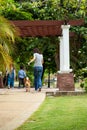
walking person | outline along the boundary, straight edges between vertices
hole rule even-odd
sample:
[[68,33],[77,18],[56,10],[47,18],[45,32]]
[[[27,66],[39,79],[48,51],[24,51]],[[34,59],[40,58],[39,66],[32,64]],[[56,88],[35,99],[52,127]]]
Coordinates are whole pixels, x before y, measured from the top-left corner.
[[40,52],[38,48],[36,48],[32,51],[34,52],[33,57],[30,61],[29,63],[28,61],[28,65],[30,65],[30,63],[34,62],[34,83],[35,91],[38,91],[36,90],[41,91],[42,85],[42,81],[41,77],[42,79],[43,67],[43,56]]
[[13,88],[14,88],[14,82],[16,75],[15,69],[13,64],[10,65],[10,70],[7,75],[7,79],[8,89]]
[[18,74],[19,84],[18,88],[21,88],[21,84],[24,88],[25,86],[24,80],[26,76],[26,72],[24,70],[24,66],[22,64],[20,67],[20,71],[19,69]]
[[8,74],[7,69],[3,78],[3,83],[4,87],[8,86],[8,76],[7,78]]

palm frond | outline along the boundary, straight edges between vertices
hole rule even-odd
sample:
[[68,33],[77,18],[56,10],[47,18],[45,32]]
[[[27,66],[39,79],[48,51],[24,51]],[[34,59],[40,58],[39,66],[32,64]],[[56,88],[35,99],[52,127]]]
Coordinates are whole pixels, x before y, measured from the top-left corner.
[[4,49],[2,45],[0,45],[0,70],[3,70],[3,72],[6,67],[9,69],[9,65],[12,64],[12,59],[9,55],[7,51]]
[[2,39],[6,39],[7,41],[15,43],[14,42],[14,40],[16,35],[18,31],[15,26],[14,26],[6,19],[1,16],[0,17],[0,36]]
[[4,68],[7,69],[5,68],[9,68],[9,66],[12,62],[12,58],[10,56],[10,52],[13,51],[13,44],[15,40],[15,37],[18,36],[18,29],[10,22],[6,19],[1,16],[0,17],[0,70],[4,70]]

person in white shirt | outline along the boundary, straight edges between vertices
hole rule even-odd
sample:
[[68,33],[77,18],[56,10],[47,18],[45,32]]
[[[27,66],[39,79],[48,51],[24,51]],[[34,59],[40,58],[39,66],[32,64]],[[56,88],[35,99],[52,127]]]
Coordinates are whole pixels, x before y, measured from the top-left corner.
[[35,48],[34,50],[34,54],[32,59],[31,59],[29,63],[28,61],[28,65],[33,62],[34,62],[34,86],[36,91],[39,91],[37,90],[41,91],[42,85],[42,80],[43,66],[43,56],[40,52],[38,48]]

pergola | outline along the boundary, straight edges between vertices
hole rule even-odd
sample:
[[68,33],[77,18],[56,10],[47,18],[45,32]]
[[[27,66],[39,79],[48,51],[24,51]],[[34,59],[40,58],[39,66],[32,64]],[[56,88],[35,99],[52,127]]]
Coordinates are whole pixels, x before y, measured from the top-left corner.
[[59,91],[73,91],[75,90],[74,85],[74,79],[72,71],[72,69],[70,69],[70,62],[69,45],[69,38],[70,36],[74,36],[74,33],[70,32],[69,30],[70,26],[80,26],[84,24],[84,20],[83,19],[77,20],[69,20],[69,21],[66,25],[65,21],[51,20],[37,20],[33,21],[25,20],[21,20],[11,21],[11,23],[12,23],[17,27],[18,27],[20,34],[21,37],[48,37],[53,36],[51,37],[55,36],[59,37],[60,41],[60,52],[59,50],[60,54],[60,70],[58,71],[57,78],[57,87],[59,87]]
[[[18,26],[18,28],[20,32],[20,36],[23,37],[40,37],[55,36],[61,36],[62,34],[61,24],[62,25],[64,25],[64,21],[52,20],[36,20],[32,21],[26,20],[15,20],[10,22],[13,23],[17,28]],[[82,19],[78,20],[70,20],[68,23],[68,25],[75,26],[79,26],[84,24],[84,20]],[[73,36],[74,34],[75,33],[70,33],[70,36]]]

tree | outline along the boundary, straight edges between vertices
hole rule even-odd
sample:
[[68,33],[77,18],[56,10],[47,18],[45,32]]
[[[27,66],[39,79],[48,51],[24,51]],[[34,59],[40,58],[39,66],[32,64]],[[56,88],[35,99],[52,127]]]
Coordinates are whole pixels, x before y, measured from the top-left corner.
[[5,17],[0,16],[0,71],[4,71],[6,68],[7,66],[9,69],[9,65],[12,63],[12,59],[10,55],[12,50],[12,43],[14,43],[14,40],[17,32],[16,31],[14,26],[10,24],[10,22],[4,18]]
[[[13,1],[10,5],[10,1],[8,5],[5,2],[5,6],[2,10],[0,7],[0,11],[2,15],[9,19],[24,19],[33,20],[31,19],[38,20],[36,19],[43,20],[66,20],[67,22],[71,19],[85,18],[85,21],[87,21],[87,0],[71,0],[73,1],[67,0],[39,0],[35,1],[31,0],[30,1],[26,0],[27,1],[21,0],[19,0],[17,3],[17,0],[15,0],[16,2],[16,3]],[[32,44],[29,44],[29,41],[27,41],[26,46],[24,42],[16,45],[19,49],[20,47],[24,50],[23,51],[19,50],[19,56],[14,60],[21,62],[22,62],[21,56],[23,59],[26,64],[27,58],[23,58],[27,56],[26,48],[28,48],[29,54],[33,47],[40,45],[38,46],[42,47],[42,52],[46,52],[46,56],[45,53],[44,53],[46,61],[46,68],[47,66],[47,57],[50,52],[53,60],[53,56],[56,58],[54,58],[57,65],[57,71],[58,69],[58,62],[59,64],[58,55],[58,49],[55,48],[58,48],[58,39],[57,37],[53,38],[47,38],[45,41],[45,38],[42,38],[42,42],[41,43],[43,44],[39,44],[39,43],[41,40],[40,38],[32,38],[29,39],[31,43],[31,39],[32,39]],[[70,41],[71,47],[70,46],[71,52],[71,64],[72,68],[77,69],[82,68],[83,66],[83,64],[81,64],[80,66],[79,62],[81,59],[81,62],[84,63],[84,60],[82,59],[86,59],[86,53],[83,54],[78,52],[81,52],[77,50],[81,50],[82,53],[84,49],[83,48],[85,44],[85,50],[87,47],[86,48],[87,35],[86,30],[87,22],[84,23],[86,24],[81,27],[79,29],[78,26],[74,28],[70,27],[71,31],[75,31],[76,35],[73,39],[73,41],[71,37]],[[54,60],[50,62],[53,62],[52,67],[51,65],[53,71],[54,70],[55,66]],[[49,42],[49,46],[45,46],[48,44]],[[51,50],[54,48],[54,51]],[[48,47],[48,49],[45,48]],[[14,17],[11,16],[13,15]],[[9,1],[11,0],[7,0]],[[22,11],[22,15],[21,13]],[[24,40],[23,38],[22,40]],[[74,50],[74,54],[73,52]],[[79,40],[80,39],[82,40]],[[53,44],[54,43],[56,44]]]
[[[86,0],[71,0],[73,1],[67,0],[52,0],[46,1],[38,0],[40,1],[30,2],[23,2],[21,3],[22,7],[22,10],[26,12],[31,12],[34,19],[47,20],[63,20],[67,22],[71,19],[76,19],[80,18],[87,19],[87,11]],[[70,40],[71,48],[70,46],[71,52],[71,65],[74,70],[78,68],[79,68],[83,67],[84,61],[83,59],[87,59],[86,58],[86,54],[85,53],[80,55],[78,50],[84,50],[80,48],[83,48],[84,44],[86,44],[87,38],[87,34],[86,23],[85,21],[85,25],[78,27],[71,27],[70,29],[73,33],[73,30],[76,34],[72,41],[72,37]],[[57,48],[58,48],[58,44],[57,45],[55,41],[54,47],[56,52],[54,57],[56,57],[56,59],[55,61],[57,65],[57,70],[58,68],[58,62],[59,64],[58,55],[58,49],[55,48]],[[56,41],[56,38],[48,38],[47,41],[45,42],[49,43],[49,41],[48,39],[51,39],[50,42],[48,51],[46,48],[45,52],[47,52],[46,60],[51,48],[51,46],[53,42],[53,40]],[[79,65],[80,59],[83,64]],[[43,49],[45,49],[46,43],[44,47],[43,45]],[[76,44],[73,44],[73,40],[74,40],[74,43]],[[72,49],[76,48],[76,50],[74,50]],[[52,50],[51,53],[53,56]],[[78,40],[81,39],[83,40]],[[59,43],[58,41],[56,42]],[[84,57],[85,57],[85,58],[81,58]],[[72,52],[74,51],[74,53]],[[56,44],[56,47],[55,46]]]

